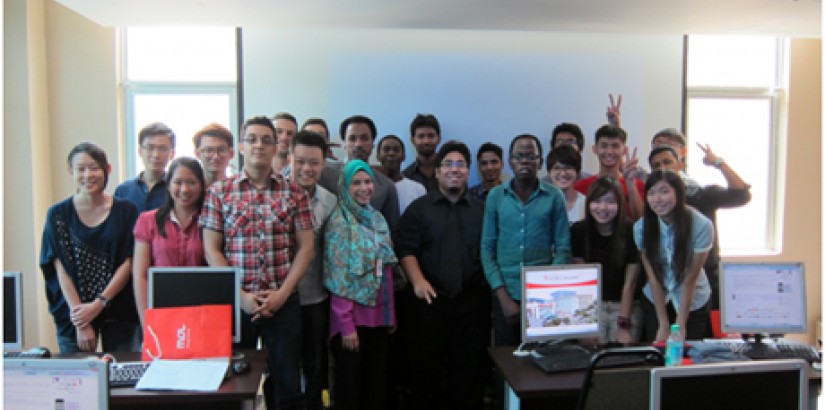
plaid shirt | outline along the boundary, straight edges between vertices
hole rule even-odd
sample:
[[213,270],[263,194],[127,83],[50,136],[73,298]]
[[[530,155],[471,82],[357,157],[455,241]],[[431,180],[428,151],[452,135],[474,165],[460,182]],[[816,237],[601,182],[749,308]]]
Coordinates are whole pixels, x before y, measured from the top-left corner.
[[276,289],[283,284],[295,255],[296,241],[296,230],[313,230],[313,218],[308,198],[303,189],[273,173],[268,187],[260,190],[250,181],[245,172],[228,179],[213,183],[206,196],[199,222],[200,227],[223,233],[224,237],[224,255],[230,265],[243,267],[243,286],[246,291]]

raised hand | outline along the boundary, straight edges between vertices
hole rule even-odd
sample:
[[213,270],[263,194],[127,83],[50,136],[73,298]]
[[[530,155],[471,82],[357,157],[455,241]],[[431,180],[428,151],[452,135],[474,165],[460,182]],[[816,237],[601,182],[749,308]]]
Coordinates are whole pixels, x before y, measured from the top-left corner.
[[634,147],[631,155],[629,152],[625,152],[624,156],[624,160],[622,164],[622,173],[625,179],[630,179],[638,177],[640,171],[638,162],[637,151],[637,147]]
[[621,112],[622,96],[620,93],[615,101],[613,94],[609,94],[610,104],[607,108],[607,119],[609,124],[621,127]]
[[713,153],[708,143],[703,146],[697,142],[697,146],[702,150],[705,155],[702,162],[706,165],[711,166],[715,165],[718,157]]

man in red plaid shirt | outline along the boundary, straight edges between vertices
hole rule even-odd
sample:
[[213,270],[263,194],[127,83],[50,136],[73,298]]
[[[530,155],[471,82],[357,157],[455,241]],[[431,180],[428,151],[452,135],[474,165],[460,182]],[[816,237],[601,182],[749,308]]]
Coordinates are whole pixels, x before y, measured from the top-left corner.
[[243,310],[241,347],[253,349],[259,336],[270,354],[267,362],[269,375],[263,387],[268,408],[289,409],[303,407],[299,373],[301,320],[297,286],[313,255],[313,218],[305,191],[272,171],[272,159],[276,151],[274,126],[267,117],[253,117],[245,122],[242,128],[240,148],[244,158],[244,168],[242,173],[226,180],[216,182],[209,188],[199,222],[202,228],[206,258],[210,266],[239,266],[243,268],[241,306]]

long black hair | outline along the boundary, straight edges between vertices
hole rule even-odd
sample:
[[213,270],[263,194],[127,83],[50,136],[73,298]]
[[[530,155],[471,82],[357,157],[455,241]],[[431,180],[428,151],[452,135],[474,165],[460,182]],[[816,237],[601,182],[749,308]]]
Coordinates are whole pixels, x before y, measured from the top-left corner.
[[589,188],[586,199],[585,206],[585,215],[584,222],[587,234],[585,242],[585,261],[592,261],[591,254],[591,239],[601,234],[597,230],[598,223],[592,215],[590,208],[592,202],[611,192],[614,194],[617,204],[617,213],[612,222],[612,234],[609,246],[612,262],[617,265],[621,264],[625,257],[626,251],[626,240],[627,230],[630,229],[626,214],[626,202],[622,187],[616,179],[607,176],[603,176],[596,179]]
[[671,171],[661,170],[652,172],[648,177],[645,188],[644,225],[644,252],[651,264],[657,279],[663,284],[663,276],[666,269],[664,255],[660,255],[660,227],[659,216],[652,210],[647,199],[647,194],[652,187],[660,181],[664,181],[675,191],[676,203],[671,213],[674,238],[672,261],[672,268],[675,275],[676,283],[682,283],[685,275],[685,270],[693,253],[690,239],[692,235],[692,215],[686,205],[686,189],[683,181],[679,175]]
[[[196,159],[189,157],[180,157],[173,160],[165,177],[165,181],[167,189],[171,185],[173,176],[178,167],[182,166],[193,172],[200,183],[202,188],[197,203],[197,209],[202,208],[206,192],[207,187],[203,170],[200,164]],[[166,200],[156,213],[155,220],[158,231],[163,238],[167,238],[165,227],[166,221],[174,207],[174,201],[171,194],[167,192]]]
[[107,185],[109,176],[109,165],[106,153],[99,145],[91,142],[81,142],[71,149],[68,155],[67,161],[70,168],[72,167],[73,158],[80,153],[84,153],[90,156],[98,165],[102,170],[104,174],[104,189]]

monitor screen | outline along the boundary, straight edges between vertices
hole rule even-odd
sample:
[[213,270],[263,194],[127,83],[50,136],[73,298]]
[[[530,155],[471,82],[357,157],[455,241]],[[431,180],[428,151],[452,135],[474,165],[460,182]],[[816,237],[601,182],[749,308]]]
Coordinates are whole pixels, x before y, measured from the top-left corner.
[[807,333],[805,279],[804,268],[802,262],[736,263],[724,262],[720,269],[720,306],[721,328],[725,333],[782,334]]
[[522,301],[521,305],[522,327],[522,342],[541,342],[555,340],[595,337],[599,336],[599,316],[598,303],[601,294],[600,289],[601,268],[600,264],[577,264],[571,265],[536,266],[522,268]]
[[806,409],[808,398],[808,363],[798,360],[762,361],[706,364],[691,366],[683,366],[656,368],[651,371],[650,398],[651,410],[672,410],[687,409],[716,410],[745,409]]
[[108,409],[109,393],[107,364],[104,360],[85,359],[3,359],[4,409],[23,410],[68,410],[75,409],[104,410]]
[[4,272],[3,291],[3,314],[4,318],[3,335],[4,350],[21,350],[23,347],[23,324],[22,301],[22,285],[20,272]]
[[232,336],[234,344],[241,341],[241,315],[240,294],[242,273],[240,268],[232,267],[187,267],[169,268],[153,267],[148,270],[148,290],[147,307],[155,308],[223,304],[232,305]]

